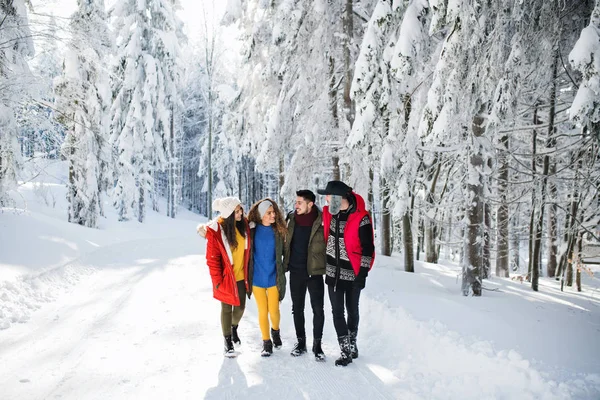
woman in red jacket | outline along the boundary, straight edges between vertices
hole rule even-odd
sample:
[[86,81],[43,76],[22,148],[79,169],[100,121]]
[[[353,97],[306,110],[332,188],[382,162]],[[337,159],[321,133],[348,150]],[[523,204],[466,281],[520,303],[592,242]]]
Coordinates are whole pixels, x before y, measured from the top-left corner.
[[251,289],[248,283],[248,265],[250,257],[250,234],[247,220],[243,215],[243,209],[239,199],[232,197],[227,197],[213,201],[213,209],[220,213],[220,217],[205,225],[207,244],[206,257],[213,285],[213,297],[222,302],[221,319],[222,330],[224,337],[224,348],[225,356],[231,357],[235,356],[233,343],[241,344],[237,329],[245,309],[246,295],[250,299]]

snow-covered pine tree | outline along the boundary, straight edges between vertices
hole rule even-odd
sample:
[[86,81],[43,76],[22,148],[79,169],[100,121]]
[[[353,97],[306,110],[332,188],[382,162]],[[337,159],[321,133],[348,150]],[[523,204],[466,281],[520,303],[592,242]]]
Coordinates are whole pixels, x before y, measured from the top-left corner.
[[509,246],[510,242],[509,227],[509,195],[510,139],[508,128],[514,126],[517,112],[517,98],[523,71],[521,67],[522,59],[521,25],[516,22],[519,12],[513,8],[513,2],[509,0],[498,1],[496,16],[496,40],[493,45],[491,62],[498,65],[499,73],[494,96],[492,100],[489,118],[489,128],[492,134],[496,136],[496,155],[497,169],[496,182],[498,202],[497,215],[497,244],[496,277],[509,277]]
[[69,222],[96,228],[98,217],[101,213],[101,194],[106,167],[108,163],[108,114],[111,98],[107,67],[105,61],[112,48],[112,40],[105,21],[106,17],[104,4],[104,0],[78,0],[78,10],[71,17],[70,27],[72,35],[64,62],[62,75],[55,80],[56,100],[56,108],[61,113],[59,119],[67,128],[67,134],[62,149],[63,155],[69,164],[69,180],[67,184],[68,214]]
[[583,29],[579,39],[569,55],[569,60],[573,67],[582,74],[582,81],[569,111],[570,117],[584,129],[586,134],[594,136],[600,144],[600,0],[596,0],[594,8],[591,14],[589,26]]
[[238,123],[237,106],[233,105],[239,97],[237,85],[239,65],[235,52],[224,52],[224,42],[232,31],[231,23],[235,22],[241,11],[241,4],[230,5],[229,11],[219,24],[215,0],[204,2],[200,19],[201,30],[199,48],[194,50],[197,55],[191,73],[197,77],[192,96],[197,99],[194,105],[197,111],[195,116],[189,116],[197,121],[195,150],[199,158],[196,170],[202,204],[198,206],[206,216],[212,217],[212,202],[215,197],[233,195],[239,188],[239,171],[240,155],[243,151],[244,146],[240,146],[241,131]]
[[348,144],[362,143],[364,153],[373,164],[375,171],[380,177],[380,191],[382,206],[382,222],[377,230],[381,233],[383,250],[391,253],[390,232],[392,211],[402,222],[404,252],[407,271],[413,271],[412,214],[411,208],[415,203],[413,195],[416,185],[420,191],[421,187],[417,183],[419,167],[421,163],[420,142],[417,133],[420,116],[425,103],[430,80],[432,59],[437,52],[436,45],[441,41],[427,32],[432,17],[426,0],[416,0],[405,2],[390,2],[381,0],[376,7],[364,37],[356,67],[353,89],[357,105],[357,115]]
[[117,50],[117,67],[114,77],[114,99],[112,107],[111,142],[114,146],[116,187],[113,194],[120,220],[125,220],[133,213],[140,222],[144,222],[147,197],[153,190],[153,172],[166,169],[168,162],[168,142],[171,112],[176,102],[179,46],[178,31],[180,24],[175,13],[179,2],[168,0],[126,0],[117,3],[110,12],[114,22]]
[[[561,147],[565,142],[569,149],[569,159],[561,162],[567,166],[562,168],[560,159],[556,168],[566,183],[557,190],[560,202],[564,204],[565,216],[563,239],[560,247],[560,261],[557,266],[557,280],[560,279],[570,287],[573,282],[573,276],[577,276],[578,290],[581,290],[579,283],[580,268],[576,268],[582,261],[582,245],[583,237],[591,241],[600,241],[594,231],[600,222],[600,212],[598,207],[600,196],[597,188],[600,183],[600,153],[599,149],[600,115],[600,102],[598,101],[600,69],[600,2],[596,1],[582,10],[576,10],[568,21],[582,20],[581,15],[586,19],[589,14],[589,26],[573,28],[582,32],[569,55],[570,64],[578,71],[572,74],[578,89],[568,112],[569,116],[577,125],[575,129],[571,129],[568,134],[560,137],[557,147]],[[583,1],[580,5],[586,7]]]
[[[418,260],[423,241],[424,212],[416,211],[423,208],[423,196],[419,195],[424,188],[428,188],[427,200],[432,200],[436,191],[435,186],[428,182],[423,160],[428,151],[422,144],[419,132],[420,121],[427,103],[434,67],[437,63],[442,44],[441,35],[433,27],[433,13],[429,5],[424,0],[413,0],[406,8],[398,34],[397,41],[393,51],[391,64],[398,87],[398,97],[400,101],[397,115],[391,121],[394,134],[389,136],[383,167],[390,184],[394,214],[401,219],[403,248],[405,255],[406,270],[414,272],[412,254],[414,254],[412,238],[415,231],[418,245],[416,254]],[[429,217],[429,222],[444,218],[442,207]],[[437,198],[443,198],[445,190],[438,189],[440,193]],[[391,148],[400,148],[398,152],[391,152]]]
[[361,159],[362,168],[353,169],[352,175],[357,176],[360,172],[369,174],[366,180],[370,180],[371,203],[369,207],[373,210],[373,199],[382,197],[382,220],[377,233],[381,232],[382,254],[391,256],[391,222],[389,206],[389,191],[384,177],[380,182],[383,189],[382,196],[374,196],[372,179],[375,175],[380,176],[380,162],[384,142],[389,134],[390,120],[390,110],[395,109],[391,95],[392,90],[390,81],[391,69],[389,56],[384,59],[384,52],[389,48],[391,40],[393,45],[400,19],[401,11],[397,9],[392,11],[392,0],[380,0],[375,7],[364,34],[359,54],[354,69],[353,80],[350,92],[352,98],[355,103],[352,130],[346,142],[350,148],[367,156],[368,164]]
[[424,143],[424,161],[430,186],[436,182],[442,167],[450,174],[447,168],[459,168],[455,173],[464,178],[449,188],[452,194],[445,199],[461,205],[465,216],[463,265],[463,294],[481,295],[481,280],[484,275],[484,260],[483,256],[484,236],[485,178],[488,174],[489,143],[484,135],[486,131],[486,116],[492,94],[494,76],[490,75],[488,65],[485,61],[492,39],[494,10],[489,3],[472,4],[468,1],[443,1],[436,1],[433,10],[432,29],[441,29],[445,34],[445,42],[437,63],[428,97],[428,103],[424,111],[420,128]]
[[15,114],[20,102],[28,90],[28,85],[32,81],[27,59],[34,55],[34,49],[29,26],[26,6],[28,2],[24,0],[11,0],[0,2],[0,206],[8,204],[7,192],[16,180],[17,170],[20,157],[17,136],[17,131]]
[[55,15],[51,15],[48,20],[47,28],[42,31],[42,39],[39,46],[40,50],[36,55],[35,59],[32,66],[32,69],[45,79],[45,84],[50,92],[52,89],[52,80],[61,74],[61,58],[57,43],[58,35],[58,29]]
[[[253,1],[247,2],[236,11],[227,13],[229,22],[234,22],[234,15],[238,15],[243,47],[242,73],[237,77],[240,96],[235,99],[235,111],[228,112],[227,121],[239,134],[237,141],[242,143],[242,148],[255,158],[258,170],[270,174],[276,173],[279,177],[277,183],[280,202],[296,188],[287,184],[290,167],[286,165],[297,146],[288,146],[289,140],[298,127],[294,113],[297,97],[297,91],[305,88],[298,85],[298,71],[301,67],[297,53],[302,52],[298,38],[309,8],[305,1],[289,0],[271,2]],[[223,134],[229,134],[229,127]]]
[[55,18],[52,14],[49,18],[39,16],[37,21],[31,21],[31,25],[36,27],[39,32],[34,31],[33,36],[42,38],[35,45],[38,50],[31,62],[31,70],[37,81],[36,89],[28,100],[23,102],[18,114],[19,139],[22,156],[31,157],[35,155],[47,158],[59,158],[60,150],[64,137],[64,128],[57,120],[57,116],[51,106],[54,102],[54,97],[53,79],[60,75],[63,55],[57,44],[58,38],[58,29]]
[[[155,35],[153,42],[153,50],[160,63],[156,72],[159,91],[157,101],[158,122],[156,127],[157,131],[166,131],[167,153],[166,178],[167,182],[165,195],[167,199],[167,215],[175,219],[180,187],[180,162],[178,158],[181,134],[180,118],[182,107],[180,94],[182,73],[181,56],[181,45],[186,43],[187,39],[183,32],[183,22],[176,16],[176,11],[181,8],[179,0],[165,0],[161,5],[158,1],[150,8],[150,14]],[[153,209],[158,211],[157,191],[152,191]],[[156,178],[157,171],[154,172]]]

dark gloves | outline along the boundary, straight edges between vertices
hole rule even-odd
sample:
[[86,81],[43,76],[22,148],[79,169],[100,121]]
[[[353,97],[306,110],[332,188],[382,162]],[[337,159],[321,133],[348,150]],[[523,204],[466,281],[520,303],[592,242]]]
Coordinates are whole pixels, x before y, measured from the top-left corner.
[[365,287],[366,283],[366,277],[368,276],[369,268],[364,267],[360,267],[359,273],[355,278],[354,282],[354,286],[357,288],[362,289]]
[[362,277],[360,278],[365,279],[368,275],[369,271],[369,267],[361,267],[359,271],[358,277]]

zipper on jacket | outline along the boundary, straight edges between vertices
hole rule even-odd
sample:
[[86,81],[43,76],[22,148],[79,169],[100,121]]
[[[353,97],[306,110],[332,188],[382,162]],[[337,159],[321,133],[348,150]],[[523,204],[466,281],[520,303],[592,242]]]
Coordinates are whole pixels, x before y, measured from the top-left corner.
[[340,258],[339,239],[340,232],[339,231],[339,213],[334,217],[336,221],[336,234],[334,235],[335,241],[335,245],[336,267],[336,273],[335,280],[334,291],[337,291],[337,285],[339,280],[340,272],[340,267],[339,262]]

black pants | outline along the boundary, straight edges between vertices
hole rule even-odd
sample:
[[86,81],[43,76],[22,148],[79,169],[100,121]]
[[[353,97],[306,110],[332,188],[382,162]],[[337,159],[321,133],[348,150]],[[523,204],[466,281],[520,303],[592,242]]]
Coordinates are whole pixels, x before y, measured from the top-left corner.
[[[348,285],[338,285],[336,292],[333,285],[328,285],[329,296],[332,307],[333,320],[336,331],[338,337],[346,336],[351,332],[357,332],[359,321],[359,301],[361,289],[350,284]],[[346,322],[345,313],[346,309],[348,316]]]
[[323,276],[319,275],[309,276],[304,272],[300,272],[290,271],[290,289],[292,301],[292,311],[297,338],[306,337],[305,328],[305,318],[304,314],[306,294],[308,289],[311,305],[313,313],[313,339],[322,339],[324,320],[324,281]]

